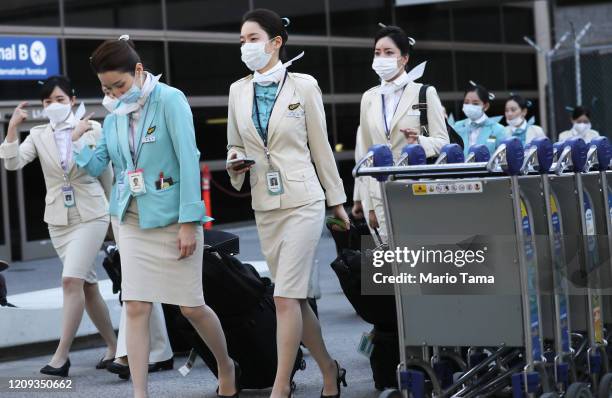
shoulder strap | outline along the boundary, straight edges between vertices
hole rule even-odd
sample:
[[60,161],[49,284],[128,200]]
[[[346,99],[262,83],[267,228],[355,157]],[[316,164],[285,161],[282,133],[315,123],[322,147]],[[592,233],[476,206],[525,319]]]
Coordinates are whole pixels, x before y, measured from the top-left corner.
[[429,85],[423,84],[420,89],[419,94],[419,99],[418,108],[420,111],[420,124],[423,136],[428,137],[429,135],[428,127],[427,108],[427,89],[431,86]]

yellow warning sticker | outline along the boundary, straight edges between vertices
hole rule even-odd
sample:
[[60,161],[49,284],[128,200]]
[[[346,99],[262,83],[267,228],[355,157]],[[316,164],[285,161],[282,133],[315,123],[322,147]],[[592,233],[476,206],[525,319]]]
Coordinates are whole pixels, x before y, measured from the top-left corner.
[[412,186],[413,194],[418,195],[426,195],[427,193],[427,185],[425,184],[415,184]]

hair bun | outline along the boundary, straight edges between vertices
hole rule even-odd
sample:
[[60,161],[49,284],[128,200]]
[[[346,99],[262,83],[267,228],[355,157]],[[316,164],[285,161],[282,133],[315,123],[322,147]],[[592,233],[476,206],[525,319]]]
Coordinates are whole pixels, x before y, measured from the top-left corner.
[[288,17],[285,17],[281,18],[283,25],[285,28],[289,27],[291,21],[290,20]]
[[117,39],[120,41],[128,41],[130,40],[130,36],[128,34],[124,34],[122,35]]

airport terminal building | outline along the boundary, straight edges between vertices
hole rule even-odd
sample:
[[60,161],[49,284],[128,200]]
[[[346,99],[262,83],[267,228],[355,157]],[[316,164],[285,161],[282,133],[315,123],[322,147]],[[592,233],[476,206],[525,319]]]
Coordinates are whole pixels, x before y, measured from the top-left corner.
[[[349,197],[352,193],[353,154],[361,94],[378,82],[371,68],[373,40],[379,22],[402,26],[417,42],[410,66],[429,60],[422,82],[436,86],[446,110],[459,118],[464,90],[470,79],[482,83],[498,95],[489,115],[502,115],[504,100],[510,92],[522,93],[536,104],[536,118],[543,118],[540,110],[545,91],[545,71],[535,52],[522,38],[527,35],[540,43],[554,41],[554,16],[558,8],[572,7],[572,1],[543,1],[333,0],[122,0],[3,0],[0,4],[0,139],[4,134],[12,110],[20,100],[29,100],[33,118],[23,126],[22,140],[33,125],[43,123],[37,81],[53,73],[67,74],[73,82],[77,96],[100,121],[105,115],[99,83],[88,64],[89,55],[101,41],[128,33],[135,42],[146,69],[162,76],[162,80],[184,91],[193,110],[197,142],[202,158],[212,171],[212,214],[219,224],[252,219],[248,186],[241,192],[234,191],[225,172],[227,99],[230,84],[249,73],[240,59],[239,39],[240,19],[251,8],[270,8],[290,18],[288,56],[293,57],[303,50],[306,55],[291,67],[293,71],[311,74],[317,79],[323,93],[330,141]],[[54,253],[43,220],[45,188],[41,170],[36,163],[20,172],[0,171],[0,257],[28,260]],[[10,66],[21,59],[28,59],[26,69]]]

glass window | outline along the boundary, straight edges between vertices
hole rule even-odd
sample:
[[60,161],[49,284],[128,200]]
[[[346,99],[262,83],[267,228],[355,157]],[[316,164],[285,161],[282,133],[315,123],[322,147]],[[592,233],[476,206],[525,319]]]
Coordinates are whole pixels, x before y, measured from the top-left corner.
[[2,0],[0,3],[0,25],[44,26],[59,26],[59,0]]
[[226,0],[222,1],[214,0],[172,0],[166,2],[167,20],[168,29],[175,30],[214,31],[234,32],[238,34],[242,17],[249,9],[249,0]]
[[537,89],[538,85],[537,77],[536,54],[505,54],[508,79],[508,88],[512,90]]
[[[24,195],[24,201],[23,206],[25,214],[26,236],[26,241],[33,241],[45,239],[49,239],[48,229],[44,219],[46,189],[45,182],[41,167],[40,161],[37,158],[22,170]],[[20,135],[21,143],[29,135],[29,131],[23,131]]]
[[427,63],[424,76],[417,81],[426,84],[434,85],[438,91],[449,91],[453,90],[453,68],[452,53],[449,51],[439,51],[425,50],[421,51],[417,49],[410,58],[408,70],[418,65],[422,62],[427,61]]
[[396,17],[396,24],[404,29],[408,35],[412,37],[417,41],[417,46],[419,40],[450,40],[450,10],[442,4],[427,4],[429,5],[407,6],[398,7],[395,9]]
[[383,0],[354,0],[350,1],[330,0],[331,35],[340,36],[372,37],[380,28],[378,23],[391,24],[391,2]]
[[338,132],[338,142],[344,145],[343,146],[344,150],[354,150],[355,147],[357,130],[360,123],[360,103],[351,103],[347,104],[335,104],[336,112],[336,117]]
[[132,0],[128,1],[116,0],[64,0],[65,16],[65,22],[67,26],[95,27],[120,28],[159,29],[163,28],[162,15],[161,0]]
[[236,44],[180,43],[169,43],[170,61],[172,84],[189,95],[228,95],[231,83],[248,75],[250,72],[242,62],[240,58],[240,47],[237,35]]
[[302,51],[306,52],[303,57],[297,61],[288,69],[292,72],[305,73],[313,76],[317,81],[323,93],[327,93],[331,91],[330,85],[329,60],[327,47],[299,46],[291,46],[287,45],[287,58],[290,59],[297,55]]
[[250,220],[254,220],[254,215],[251,204],[249,177],[247,176],[240,192],[235,190],[231,184],[228,174],[225,170],[212,172],[211,191],[211,209],[212,217],[215,218],[214,224],[218,224]]
[[493,6],[469,7],[454,8],[452,12],[453,13],[454,41],[479,42],[488,42],[501,43],[501,15],[499,6],[495,5]]
[[482,85],[493,91],[506,89],[504,82],[504,63],[502,53],[474,52],[456,52],[456,68],[458,89],[461,91],[467,88],[470,80]]
[[344,185],[344,190],[346,194],[348,203],[352,203],[353,194],[354,186],[354,178],[352,175],[352,169],[354,168],[355,164],[354,160],[345,160],[337,162],[338,168],[339,173]]
[[373,56],[373,48],[339,48],[333,48],[333,66],[335,90],[336,93],[362,93],[379,83],[378,77],[371,68]]
[[326,21],[324,0],[295,1],[279,0],[254,0],[254,8],[265,8],[273,10],[278,13],[281,17],[288,17],[291,22],[288,28],[289,35],[294,33],[299,34],[322,35],[326,35]]
[[[102,97],[99,81],[89,65],[89,58],[94,50],[102,43],[102,40],[66,40],[67,56],[67,71],[75,89],[77,96],[84,97]],[[136,41],[136,48],[140,56],[146,70],[155,74],[164,73],[163,48],[163,44],[159,42]],[[161,80],[164,81],[164,75]]]
[[196,143],[201,153],[201,159],[204,161],[226,159],[227,149],[226,151],[227,141],[227,122],[228,110],[226,105],[222,107],[204,107],[192,108],[194,119],[196,138]]
[[534,17],[532,8],[521,6],[516,7],[508,6],[502,7],[504,26],[504,36],[507,43],[525,44],[523,37],[527,36],[533,39],[534,37]]

